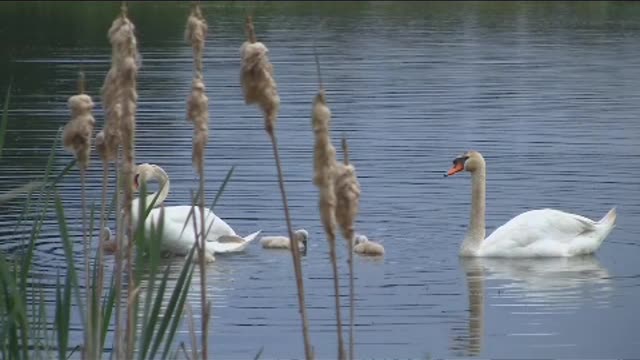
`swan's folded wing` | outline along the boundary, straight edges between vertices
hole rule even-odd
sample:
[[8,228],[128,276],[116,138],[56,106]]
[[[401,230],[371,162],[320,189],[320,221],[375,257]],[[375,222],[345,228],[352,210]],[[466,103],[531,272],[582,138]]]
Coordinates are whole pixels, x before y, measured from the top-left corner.
[[531,210],[519,215],[495,230],[485,241],[484,248],[491,253],[504,252],[512,252],[523,249],[528,249],[526,253],[544,255],[561,254],[570,243],[578,236],[596,230],[596,222],[584,217],[552,209]]
[[224,235],[219,237],[214,241],[216,241],[220,243],[244,243],[245,241],[243,238],[235,235]]

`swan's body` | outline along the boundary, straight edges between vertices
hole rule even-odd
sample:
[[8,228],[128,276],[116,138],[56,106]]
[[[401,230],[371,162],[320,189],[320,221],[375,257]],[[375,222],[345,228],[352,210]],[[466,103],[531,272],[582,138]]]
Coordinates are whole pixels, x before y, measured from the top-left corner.
[[353,249],[354,253],[365,256],[384,256],[385,252],[384,247],[380,244],[376,242],[369,240],[365,235],[361,234],[357,234],[355,237],[355,244]]
[[467,233],[460,250],[460,255],[465,256],[494,257],[567,257],[594,253],[613,229],[616,221],[616,209],[612,208],[600,221],[594,221],[582,216],[553,209],[542,209],[527,211],[515,217],[495,230],[490,236],[485,239],[485,181],[486,177],[485,162],[481,154],[476,151],[472,151],[454,160],[454,165],[449,171],[447,175],[451,175],[464,170],[471,172],[472,180],[472,203],[471,218]]
[[[168,251],[175,254],[184,255],[188,253],[194,245],[197,238],[196,234],[200,234],[202,221],[200,208],[195,206],[191,215],[192,206],[184,205],[153,208],[144,222],[145,234],[151,234],[152,225],[157,230],[160,217],[164,217],[164,224],[160,235],[161,241],[161,251]],[[237,235],[233,229],[225,222],[214,214],[210,209],[204,209],[204,220],[206,237],[205,248],[205,257],[207,261],[214,261],[214,253],[242,252],[259,234],[260,230],[243,238]],[[159,180],[161,188],[159,194],[154,193],[146,197],[146,206],[150,205],[154,198],[158,196],[154,205],[158,206],[163,203],[169,193],[169,180],[167,174],[158,165],[142,164],[136,168],[135,182],[137,188],[140,178],[146,180],[155,179]],[[134,225],[138,223],[138,210],[140,199],[136,198],[132,202],[132,221]]]
[[[291,242],[289,238],[285,236],[265,236],[260,239],[260,242],[263,248],[274,249],[290,249],[291,245]],[[306,248],[308,240],[308,232],[304,229],[299,229],[294,232],[294,238],[298,240],[299,248],[301,250],[307,249]]]
[[100,235],[102,239],[102,247],[103,251],[107,254],[111,254],[115,253],[117,249],[117,245],[115,239],[112,239],[113,236],[111,231],[110,228],[109,228],[105,226],[101,231]]

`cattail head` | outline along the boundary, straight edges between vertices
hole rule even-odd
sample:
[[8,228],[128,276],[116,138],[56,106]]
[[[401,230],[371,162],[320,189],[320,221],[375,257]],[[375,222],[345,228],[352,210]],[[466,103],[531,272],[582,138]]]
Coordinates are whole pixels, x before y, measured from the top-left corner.
[[185,32],[185,40],[190,43],[193,49],[195,64],[196,76],[201,77],[202,75],[202,65],[203,51],[205,43],[205,39],[208,31],[208,25],[201,12],[199,6],[196,5],[192,7],[191,13],[187,21]]
[[263,43],[255,41],[255,34],[252,21],[250,17],[247,18],[247,30],[248,40],[244,42],[240,50],[242,60],[241,71],[241,82],[246,105],[256,104],[259,105],[263,113],[265,121],[265,129],[270,133],[274,130],[276,123],[280,104],[280,100],[274,76],[273,67],[269,60],[267,47]]
[[80,94],[69,97],[68,104],[71,114],[71,120],[65,125],[63,135],[63,143],[66,150],[74,154],[81,169],[86,169],[89,162],[91,147],[91,141],[95,120],[91,113],[94,104],[90,96],[84,94]]
[[357,179],[354,165],[349,165],[339,164],[336,172],[335,183],[335,191],[337,200],[336,207],[336,220],[340,227],[344,238],[350,241],[353,240],[355,219],[356,219],[359,209],[360,185]]
[[327,106],[325,101],[324,92],[320,90],[314,100],[312,115],[312,124],[314,131],[315,138],[314,155],[314,184],[319,188],[319,205],[322,223],[329,240],[334,242],[335,238],[335,219],[336,197],[333,180],[335,173],[336,162],[335,157],[335,149],[331,143],[329,133],[329,129],[331,118],[331,111]]
[[203,52],[207,30],[207,24],[199,8],[196,4],[192,9],[191,13],[187,21],[187,25],[185,31],[185,40],[190,43],[193,49],[195,72],[195,76],[192,82],[192,89],[187,101],[187,119],[192,122],[194,127],[192,150],[192,162],[198,173],[202,175],[204,170],[204,152],[208,139],[208,124],[209,120],[208,103],[208,98],[205,93],[205,85],[203,80],[202,65]]

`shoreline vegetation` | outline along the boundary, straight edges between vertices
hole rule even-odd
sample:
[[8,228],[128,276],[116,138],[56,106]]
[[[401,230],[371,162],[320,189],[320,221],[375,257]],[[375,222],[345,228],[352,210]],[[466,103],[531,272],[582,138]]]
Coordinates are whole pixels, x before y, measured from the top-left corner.
[[[163,204],[146,204],[147,184],[143,179],[138,194],[134,193],[134,176],[137,185],[135,153],[136,115],[138,104],[137,76],[145,69],[139,53],[138,35],[143,30],[129,17],[134,14],[124,1],[107,30],[111,51],[111,65],[98,94],[95,84],[88,84],[80,67],[76,92],[67,99],[70,121],[59,129],[51,148],[43,178],[0,195],[0,204],[25,195],[22,214],[15,225],[15,234],[24,236],[25,252],[11,259],[0,252],[0,352],[3,358],[26,358],[56,357],[62,359],[80,355],[84,359],[96,359],[108,356],[118,359],[177,358],[208,359],[215,344],[209,336],[212,304],[206,286],[205,236],[204,212],[205,200],[204,155],[207,142],[216,138],[209,133],[209,100],[204,84],[203,52],[208,35],[208,24],[198,3],[192,4],[186,19],[184,39],[193,49],[193,75],[190,93],[185,96],[186,119],[193,125],[193,168],[199,179],[196,194],[192,193],[191,216],[196,206],[200,208],[202,229],[179,271],[178,279],[172,287],[169,281],[170,267],[161,265],[161,235],[164,224],[162,215],[157,228],[146,229],[143,221],[133,222],[131,218],[144,219],[155,208],[164,209]],[[330,253],[333,270],[336,312],[337,359],[354,359],[354,284],[352,250],[359,204],[360,188],[353,163],[349,163],[346,139],[342,141],[344,163],[337,162],[330,135],[331,112],[328,106],[320,72],[320,62],[316,53],[318,76],[318,93],[310,102],[310,128],[315,134],[314,157],[314,183],[318,189],[318,203]],[[248,15],[245,20],[245,41],[240,48],[240,80],[246,106],[257,106],[264,118],[264,128],[271,143],[289,238],[293,239],[293,224],[290,217],[276,131],[280,102],[274,68],[270,62],[266,45],[259,41],[252,17]],[[46,214],[55,211],[67,265],[66,274],[57,274],[54,314],[48,314],[41,294],[28,275],[34,259],[34,251]],[[76,170],[80,172],[81,240],[71,234],[63,200],[56,187],[63,177]],[[336,246],[337,228],[342,232],[349,254],[349,339],[345,345],[340,309]],[[290,248],[298,293],[298,303],[306,360],[315,358],[306,307],[300,249],[294,240]],[[102,190],[99,200],[87,198],[85,187],[91,150],[96,150],[102,163]],[[113,268],[105,268],[105,249],[108,239],[103,234],[113,213],[116,218]],[[200,276],[200,314],[195,314],[187,298],[195,272]],[[0,129],[0,159],[7,131],[11,90],[9,85],[4,99]],[[51,173],[56,151],[62,147],[73,157],[59,174]],[[83,344],[70,343],[71,319],[77,315],[81,320]],[[182,320],[188,323],[191,344],[175,343],[174,338]],[[232,166],[217,192],[210,208],[214,208],[233,172]],[[99,104],[105,118],[94,118],[93,111]],[[136,195],[141,199],[139,209],[134,209],[131,204]],[[74,252],[82,253],[82,266],[75,263]],[[199,345],[194,315],[200,316]],[[28,234],[16,233],[21,226],[32,227]],[[246,354],[258,359],[264,350],[256,348],[257,354]],[[115,172],[115,184],[109,184],[110,172]],[[96,119],[103,126],[99,131]]]

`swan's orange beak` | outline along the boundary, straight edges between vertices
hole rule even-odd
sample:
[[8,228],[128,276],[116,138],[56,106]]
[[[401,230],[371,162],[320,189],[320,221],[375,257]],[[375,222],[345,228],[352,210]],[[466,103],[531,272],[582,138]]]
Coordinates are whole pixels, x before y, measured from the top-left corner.
[[453,166],[449,170],[445,176],[450,176],[455,174],[464,170],[464,163],[462,162],[455,162]]
[[139,189],[139,176],[141,175],[137,174],[134,177],[134,189],[137,190]]

